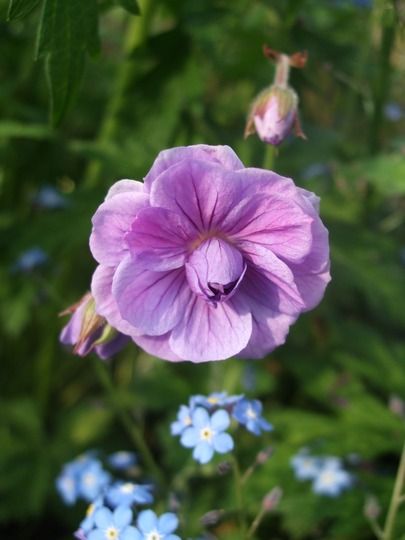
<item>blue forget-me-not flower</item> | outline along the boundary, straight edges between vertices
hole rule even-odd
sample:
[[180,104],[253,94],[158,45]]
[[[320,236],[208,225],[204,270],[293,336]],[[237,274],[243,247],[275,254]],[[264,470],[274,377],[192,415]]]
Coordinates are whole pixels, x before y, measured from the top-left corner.
[[256,435],[260,435],[262,431],[271,431],[273,426],[262,417],[262,403],[258,400],[250,400],[243,398],[236,403],[233,409],[233,416],[239,423],[243,425],[251,432]]
[[180,540],[179,536],[172,534],[178,527],[178,519],[176,515],[172,513],[165,513],[158,517],[151,509],[140,512],[137,521],[137,526],[135,540]]
[[136,484],[131,482],[122,482],[120,481],[111,486],[106,493],[106,497],[107,501],[113,508],[121,505],[130,506],[134,504],[148,504],[153,502],[153,497],[150,491],[153,486]]
[[224,431],[230,426],[230,419],[229,415],[226,411],[221,409],[216,411],[210,416],[206,409],[198,407],[192,412],[192,425],[183,432],[181,438],[181,444],[185,447],[190,448],[194,448],[193,453],[194,459],[203,464],[208,463],[212,458],[215,452],[223,454],[232,450],[234,446],[232,437]]
[[138,540],[136,528],[130,525],[133,517],[132,512],[128,507],[123,507],[119,506],[113,513],[107,508],[103,507],[97,510],[94,517],[95,527],[87,536],[87,540]]

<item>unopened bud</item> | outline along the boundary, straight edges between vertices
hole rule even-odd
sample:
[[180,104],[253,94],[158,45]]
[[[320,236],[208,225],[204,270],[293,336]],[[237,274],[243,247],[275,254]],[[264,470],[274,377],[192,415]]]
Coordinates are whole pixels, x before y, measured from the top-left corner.
[[267,143],[277,146],[283,141],[290,132],[293,126],[297,116],[298,100],[296,93],[289,87],[284,88],[273,84],[272,86],[262,91],[253,103],[249,116],[246,128],[245,135],[246,136],[256,131],[260,139]]
[[256,457],[256,464],[258,465],[262,465],[266,463],[273,453],[273,447],[269,446],[258,453]]
[[262,502],[262,505],[265,511],[269,512],[274,511],[277,507],[281,499],[283,493],[281,488],[277,486],[272,489],[264,498]]
[[261,92],[252,104],[245,130],[245,138],[256,131],[260,139],[265,142],[277,146],[287,137],[294,125],[296,135],[305,138],[305,137],[300,127],[298,115],[298,96],[288,83],[290,67],[296,67],[300,68],[304,67],[307,59],[307,53],[296,53],[290,56],[273,50],[265,46],[264,52],[267,57],[276,62],[276,72],[273,84]]
[[181,507],[181,503],[178,497],[175,493],[171,492],[169,495],[168,505],[170,513],[171,512],[178,513]]
[[366,499],[363,509],[364,516],[369,519],[369,520],[374,521],[378,518],[381,512],[381,508],[377,499],[375,496],[370,495]]
[[232,468],[231,463],[228,461],[223,461],[218,464],[217,469],[219,475],[224,476],[230,472]]
[[200,521],[203,526],[207,527],[215,525],[219,522],[222,517],[224,513],[224,510],[220,509],[216,509],[218,510],[213,510],[208,512],[201,517]]
[[84,356],[88,354],[94,349],[100,358],[105,359],[119,351],[129,339],[109,325],[105,319],[96,312],[94,299],[90,293],[86,293],[78,302],[65,310],[59,315],[64,315],[71,314],[71,319],[63,329],[60,335],[60,341],[64,344],[74,346],[73,352],[80,356]]
[[399,396],[395,395],[391,395],[389,398],[389,409],[395,414],[401,417],[405,417],[405,402]]

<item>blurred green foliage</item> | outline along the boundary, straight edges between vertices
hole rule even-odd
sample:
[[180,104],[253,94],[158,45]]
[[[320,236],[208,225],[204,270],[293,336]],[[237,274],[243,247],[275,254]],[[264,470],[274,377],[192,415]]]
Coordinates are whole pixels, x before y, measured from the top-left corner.
[[[54,479],[64,462],[92,446],[108,451],[132,448],[132,443],[95,375],[92,358],[78,359],[58,345],[58,333],[63,323],[56,314],[79,298],[88,287],[94,265],[88,249],[91,216],[111,183],[120,178],[143,178],[160,149],[199,142],[230,145],[248,166],[262,166],[266,148],[257,138],[242,139],[245,118],[251,99],[272,80],[272,68],[260,53],[263,42],[286,52],[309,50],[308,68],[292,73],[292,83],[300,97],[301,119],[309,141],[289,140],[279,149],[274,168],[322,196],[321,214],[330,231],[333,280],[319,309],[299,319],[286,344],[261,362],[228,361],[214,365],[174,365],[150,357],[130,346],[108,366],[116,388],[114,400],[133,415],[158,461],[182,496],[185,536],[201,534],[200,517],[210,509],[233,506],[232,491],[211,465],[201,470],[190,465],[188,455],[168,433],[177,408],[193,393],[227,389],[263,399],[267,418],[275,425],[275,433],[258,440],[244,433],[236,440],[242,467],[248,467],[257,452],[271,441],[276,453],[250,478],[245,496],[247,513],[253,518],[265,493],[277,484],[285,492],[277,513],[267,516],[258,531],[258,538],[366,540],[373,537],[362,511],[366,495],[376,494],[384,511],[389,500],[405,428],[400,398],[405,399],[405,249],[404,230],[405,160],[404,115],[393,122],[383,114],[388,103],[394,102],[405,111],[403,38],[404,6],[402,1],[375,0],[369,8],[356,1],[278,0],[207,0],[203,3],[178,0],[99,0],[0,0],[0,161],[0,238],[3,265],[0,270],[1,369],[0,460],[0,531],[5,538],[70,538],[83,513],[83,508],[65,510],[54,491]],[[305,445],[318,453],[352,458],[357,481],[353,490],[332,501],[312,494],[308,484],[296,481],[289,466],[290,457]],[[48,255],[48,261],[34,269],[20,269],[19,256],[36,245]],[[39,192],[46,186],[56,188],[66,204],[50,210],[40,202]],[[216,527],[215,534],[222,539],[237,538],[232,518]],[[398,538],[405,533],[405,513],[398,518]],[[182,469],[191,475],[188,484],[182,477]]]

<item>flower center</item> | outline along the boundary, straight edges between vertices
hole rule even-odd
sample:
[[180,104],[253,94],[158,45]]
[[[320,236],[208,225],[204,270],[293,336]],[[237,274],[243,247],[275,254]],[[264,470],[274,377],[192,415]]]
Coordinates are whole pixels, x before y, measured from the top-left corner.
[[88,487],[90,487],[94,486],[96,482],[96,478],[94,474],[90,473],[86,473],[88,474],[85,474],[83,480],[84,484]]
[[214,434],[213,430],[208,426],[206,426],[200,430],[200,439],[204,441],[211,442],[212,439]]
[[121,491],[122,492],[128,494],[133,492],[135,487],[134,484],[128,482],[128,483],[123,484],[120,489]]
[[329,486],[333,485],[335,480],[335,476],[333,472],[331,471],[326,471],[322,473],[321,478],[323,484]]
[[108,540],[117,540],[119,537],[119,530],[115,527],[110,526],[110,527],[107,528],[105,532],[105,538]]
[[159,533],[155,528],[154,530],[147,534],[146,539],[147,540],[162,540],[164,537],[161,535]]
[[246,270],[246,266],[241,253],[238,249],[224,239],[217,237],[210,237],[202,242],[195,248],[186,264],[186,272],[188,281],[191,288],[196,294],[215,304],[226,299],[237,287],[242,279]]
[[256,412],[250,407],[249,406],[246,412],[246,416],[250,419],[256,419],[257,417]]

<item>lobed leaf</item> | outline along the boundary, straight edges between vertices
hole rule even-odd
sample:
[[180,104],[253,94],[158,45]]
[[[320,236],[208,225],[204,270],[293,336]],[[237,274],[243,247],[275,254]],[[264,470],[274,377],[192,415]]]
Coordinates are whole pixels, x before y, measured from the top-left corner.
[[98,26],[98,10],[96,0],[87,0],[83,2],[79,0],[45,0],[38,35],[36,57],[46,56],[46,71],[51,101],[51,120],[54,125],[58,125],[62,119],[66,111],[75,98],[83,73],[86,53],[95,54],[99,49]]

